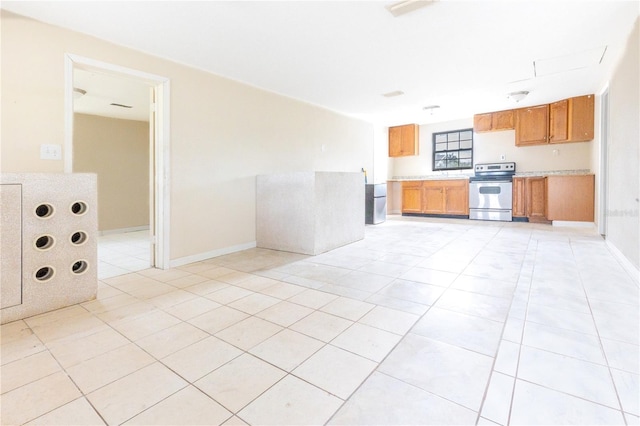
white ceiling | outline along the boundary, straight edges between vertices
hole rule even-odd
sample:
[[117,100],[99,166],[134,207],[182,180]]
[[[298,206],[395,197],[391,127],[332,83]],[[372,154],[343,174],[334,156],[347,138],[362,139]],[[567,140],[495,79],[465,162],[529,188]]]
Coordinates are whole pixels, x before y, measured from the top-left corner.
[[[150,114],[150,87],[141,81],[112,75],[98,73],[76,68],[74,72],[74,88],[85,90],[85,94],[79,97],[75,97],[73,102],[74,112],[123,119],[143,121],[148,121]],[[118,104],[132,107],[128,108],[112,104]]]
[[[640,10],[639,1],[491,0],[460,1],[440,0],[409,14],[393,17],[386,8],[392,1],[156,1],[24,2],[2,1],[1,7],[13,12],[94,36],[336,111],[385,125],[413,122],[424,123],[469,117],[475,113],[544,103],[571,96],[599,92],[620,56]],[[527,89],[530,95],[518,105],[507,99],[506,93]],[[423,106],[440,105],[439,111],[430,116]],[[381,94],[401,90],[405,95],[388,98]]]

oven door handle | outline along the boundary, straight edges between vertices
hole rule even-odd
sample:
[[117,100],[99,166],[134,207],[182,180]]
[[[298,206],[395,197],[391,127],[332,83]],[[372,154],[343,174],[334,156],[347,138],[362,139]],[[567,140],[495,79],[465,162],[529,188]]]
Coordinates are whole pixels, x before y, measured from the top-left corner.
[[473,180],[475,181],[470,181],[470,184],[478,184],[497,183],[512,183],[512,180]]

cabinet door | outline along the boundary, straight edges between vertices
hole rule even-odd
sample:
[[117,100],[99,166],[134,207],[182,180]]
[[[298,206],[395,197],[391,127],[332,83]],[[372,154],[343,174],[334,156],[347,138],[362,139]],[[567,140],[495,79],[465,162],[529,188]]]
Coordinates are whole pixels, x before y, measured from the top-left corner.
[[553,220],[593,222],[594,218],[594,175],[561,176],[553,175],[547,178],[547,191],[548,219]]
[[402,131],[400,127],[389,127],[389,156],[393,157],[402,156]]
[[561,100],[563,101],[555,102],[549,105],[549,142],[551,143],[566,142],[569,137],[569,100]]
[[389,127],[389,156],[394,157],[416,155],[418,154],[418,126],[415,124],[408,124],[408,125]]
[[457,215],[469,215],[468,206],[468,181],[464,180],[459,181],[449,181],[446,183],[444,188],[445,192],[445,210],[446,214]]
[[492,130],[492,113],[486,113],[482,114],[478,114],[474,115],[474,132],[487,132]]
[[496,131],[501,130],[505,130],[514,129],[514,110],[507,110],[505,111],[500,111],[492,113],[492,130]]
[[423,187],[424,213],[431,214],[445,214],[445,200],[444,187],[441,181],[435,181],[431,182],[427,181]]
[[547,182],[546,177],[532,177],[530,178],[526,178],[526,189],[525,189],[527,201],[527,216],[530,221],[547,221],[546,182]]
[[594,95],[586,95],[584,96],[576,97],[569,99],[569,141],[574,142],[589,141],[594,139]]
[[525,185],[525,178],[513,178],[513,182],[512,186],[513,190],[513,197],[512,216],[517,217],[527,217],[526,210]]
[[402,126],[402,138],[401,147],[402,155],[408,156],[409,155],[418,155],[418,126],[415,124],[410,124],[408,125]]
[[422,181],[416,182],[403,182],[402,189],[402,213],[422,213]]
[[549,106],[546,104],[538,106],[520,109],[516,111],[516,146],[521,146],[543,144],[547,143],[549,111]]

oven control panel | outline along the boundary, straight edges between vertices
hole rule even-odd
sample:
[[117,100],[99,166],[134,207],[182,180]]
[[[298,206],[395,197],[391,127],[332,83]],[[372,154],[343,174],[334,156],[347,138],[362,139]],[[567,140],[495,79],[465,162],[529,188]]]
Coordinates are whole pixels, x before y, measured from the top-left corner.
[[475,172],[482,174],[500,174],[506,172],[511,174],[515,174],[515,162],[509,162],[505,163],[493,163],[475,164]]

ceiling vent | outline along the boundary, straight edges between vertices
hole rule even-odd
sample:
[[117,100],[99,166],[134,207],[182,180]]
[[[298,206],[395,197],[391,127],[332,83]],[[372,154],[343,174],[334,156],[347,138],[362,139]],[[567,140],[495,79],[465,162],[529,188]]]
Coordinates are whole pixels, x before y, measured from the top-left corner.
[[394,91],[383,94],[381,95],[388,98],[393,97],[400,96],[404,94],[404,92],[399,90],[395,90],[397,91]]
[[418,9],[429,5],[437,0],[405,0],[390,5],[386,7],[389,12],[395,17],[412,12]]

